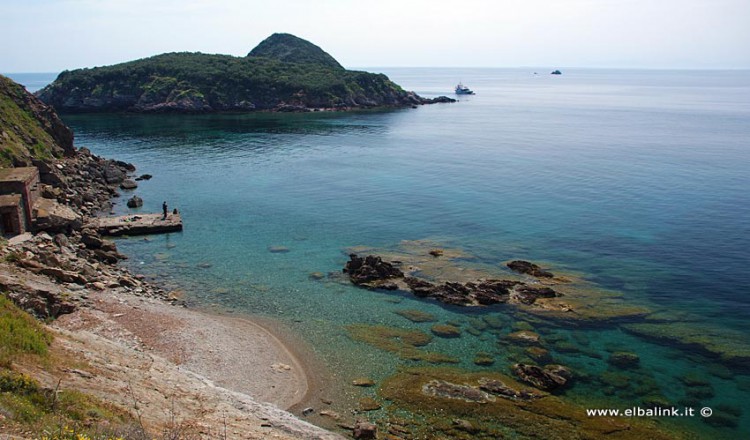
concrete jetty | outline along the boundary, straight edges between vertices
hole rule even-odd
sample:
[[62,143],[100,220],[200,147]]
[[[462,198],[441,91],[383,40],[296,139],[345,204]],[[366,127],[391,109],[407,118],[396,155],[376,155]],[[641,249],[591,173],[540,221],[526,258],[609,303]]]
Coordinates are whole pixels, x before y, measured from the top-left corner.
[[136,214],[114,217],[104,217],[96,218],[85,226],[95,229],[99,234],[107,236],[138,235],[155,234],[182,231],[183,225],[180,214],[170,213],[165,219],[162,214]]

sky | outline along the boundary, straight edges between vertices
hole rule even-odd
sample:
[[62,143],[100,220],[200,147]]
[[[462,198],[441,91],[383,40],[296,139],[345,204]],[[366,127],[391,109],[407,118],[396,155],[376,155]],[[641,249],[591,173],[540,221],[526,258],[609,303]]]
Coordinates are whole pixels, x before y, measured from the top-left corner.
[[373,0],[264,0],[0,0],[0,72],[57,72],[67,69],[108,65],[168,52],[203,52],[243,56],[273,32],[287,32],[309,40],[327,51],[346,67],[523,67],[678,68],[693,69],[750,68],[750,0]]

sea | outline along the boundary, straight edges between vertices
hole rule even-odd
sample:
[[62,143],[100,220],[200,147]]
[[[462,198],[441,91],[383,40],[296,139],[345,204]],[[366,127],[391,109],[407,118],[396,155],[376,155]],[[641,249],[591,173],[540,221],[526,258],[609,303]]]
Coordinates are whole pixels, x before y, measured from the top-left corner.
[[[328,390],[342,407],[362,396],[377,396],[376,389],[351,389],[350,380],[361,376],[381,381],[405,367],[419,364],[350,337],[352,323],[428,331],[433,323],[414,323],[393,312],[406,309],[421,310],[462,329],[460,338],[434,338],[433,349],[460,359],[454,366],[472,371],[494,370],[506,373],[519,356],[497,342],[513,330],[530,328],[541,334],[555,360],[583,378],[569,386],[562,395],[584,407],[593,399],[618,409],[645,405],[646,397],[678,407],[696,407],[696,417],[662,418],[658,422],[701,438],[742,438],[750,435],[750,367],[730,363],[701,347],[730,344],[728,350],[749,353],[750,339],[750,71],[562,69],[562,75],[549,75],[550,69],[365,68],[387,74],[394,82],[425,97],[449,95],[459,102],[394,110],[289,114],[151,115],[62,115],[75,133],[75,144],[100,155],[135,163],[138,174],[153,174],[133,192],[145,200],[140,212],[160,212],[162,201],[181,212],[185,226],[183,233],[117,240],[119,248],[131,258],[124,264],[172,289],[184,291],[188,304],[275,319],[310,346],[334,378]],[[503,274],[507,260],[531,260],[556,273],[573,274],[596,288],[619,294],[624,303],[649,309],[648,322],[660,324],[676,337],[649,337],[626,330],[637,319],[571,325],[528,315],[506,305],[479,309],[447,306],[402,292],[367,291],[348,284],[339,275],[352,249],[401,249],[415,243],[462,252],[461,264]],[[608,360],[614,350],[636,353],[640,360],[636,369],[617,370]],[[54,79],[56,74],[9,74],[33,92]],[[468,332],[471,322],[490,316],[505,324],[504,328]],[[496,361],[491,367],[473,364],[477,352],[489,353]],[[477,93],[470,96],[454,96],[453,87],[460,81]],[[629,388],[616,378],[651,384],[647,391]],[[125,207],[126,193],[114,205],[117,214],[136,212]],[[711,418],[697,415],[703,407],[712,408]],[[595,379],[610,371],[609,386]]]

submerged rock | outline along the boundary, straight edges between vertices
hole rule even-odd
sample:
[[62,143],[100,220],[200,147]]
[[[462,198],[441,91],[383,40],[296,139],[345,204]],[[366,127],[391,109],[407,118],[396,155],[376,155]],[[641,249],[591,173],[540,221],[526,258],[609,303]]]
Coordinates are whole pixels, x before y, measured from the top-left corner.
[[375,385],[375,381],[369,378],[357,378],[352,381],[352,385],[360,387],[370,387],[374,385]]
[[614,352],[608,360],[608,363],[619,368],[627,369],[628,368],[634,368],[638,366],[640,362],[640,358],[637,354],[628,352]]
[[520,331],[514,332],[507,335],[507,339],[512,342],[523,344],[536,344],[540,342],[540,335],[534,332],[526,330],[522,330]]
[[494,357],[490,354],[485,352],[478,352],[475,357],[473,361],[474,365],[484,366],[488,366],[493,365],[495,361]]
[[376,400],[370,397],[364,397],[359,400],[359,410],[369,412],[367,411],[372,411],[379,410],[382,406]]
[[563,386],[572,378],[572,374],[567,368],[560,365],[548,365],[543,368],[535,365],[519,364],[512,365],[512,370],[521,380],[530,384],[542,390],[551,391],[559,388]]
[[[573,438],[624,438],[642,440],[660,440],[673,439],[677,437],[647,420],[632,418],[588,417],[584,408],[594,402],[577,404],[567,398],[548,394],[525,385],[508,376],[491,371],[473,372],[452,368],[430,368],[405,368],[383,381],[379,389],[380,397],[391,402],[385,410],[403,426],[409,426],[409,438],[541,438],[558,440]],[[477,431],[470,436],[460,431],[452,422],[455,418],[469,422]]]
[[459,399],[468,402],[483,403],[496,400],[495,398],[486,392],[474,387],[466,385],[462,385],[438,380],[433,380],[422,386],[422,392],[427,395],[447,398],[452,399]]
[[431,332],[437,336],[444,338],[453,338],[460,337],[461,333],[460,329],[456,326],[445,324],[436,324],[431,327]]
[[348,335],[354,340],[366,343],[382,350],[397,354],[401,358],[407,360],[422,361],[432,363],[458,363],[460,359],[440,353],[426,351],[418,348],[429,344],[432,340],[432,336],[419,330],[406,329],[376,325],[355,324],[347,327]]
[[527,261],[521,260],[515,260],[507,263],[507,267],[516,272],[533,276],[543,278],[551,278],[554,276],[551,272],[543,270],[537,265],[533,263]]
[[398,310],[393,312],[413,322],[417,323],[428,322],[432,322],[436,320],[435,316],[429,313],[414,309],[407,309],[403,310]]

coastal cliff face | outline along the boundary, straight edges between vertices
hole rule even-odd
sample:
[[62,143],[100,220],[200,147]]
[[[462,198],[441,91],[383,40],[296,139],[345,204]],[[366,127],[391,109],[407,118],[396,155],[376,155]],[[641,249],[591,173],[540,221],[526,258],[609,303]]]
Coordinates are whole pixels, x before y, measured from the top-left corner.
[[26,166],[31,165],[33,159],[49,159],[74,154],[75,150],[73,146],[73,133],[60,119],[54,110],[26,91],[24,87],[1,75],[0,76],[0,166]]
[[231,111],[309,111],[313,109],[339,109],[412,106],[431,102],[403,89],[382,74],[346,70],[332,57],[314,44],[288,34],[275,34],[262,42],[245,57],[196,53],[170,53],[111,66],[62,72],[54,82],[37,93],[38,98],[62,112],[181,112],[187,113]]

